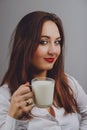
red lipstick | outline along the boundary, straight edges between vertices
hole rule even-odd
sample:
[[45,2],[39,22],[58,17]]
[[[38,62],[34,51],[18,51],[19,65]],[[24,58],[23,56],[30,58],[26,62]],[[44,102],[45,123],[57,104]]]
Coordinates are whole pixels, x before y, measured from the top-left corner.
[[54,59],[56,58],[44,58],[45,60],[46,61],[50,63],[54,62]]

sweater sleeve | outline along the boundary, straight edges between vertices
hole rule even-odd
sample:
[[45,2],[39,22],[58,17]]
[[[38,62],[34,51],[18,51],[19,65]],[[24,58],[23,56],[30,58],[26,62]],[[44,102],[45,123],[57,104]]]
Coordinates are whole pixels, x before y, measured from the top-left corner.
[[81,117],[80,122],[80,126],[79,130],[87,130],[87,95],[84,90],[81,86],[77,81],[78,80],[76,80],[72,77],[71,77],[73,85],[72,85],[74,90],[77,103],[79,109],[79,113]]
[[28,126],[29,120],[16,120],[16,119],[9,116],[8,113],[9,106],[10,104],[9,100],[8,91],[7,93],[5,92],[6,90],[2,88],[0,88],[0,130],[27,130]]
[[29,121],[27,120],[17,120],[13,118],[8,115],[5,123],[4,128],[3,130],[27,130],[28,129],[28,125]]

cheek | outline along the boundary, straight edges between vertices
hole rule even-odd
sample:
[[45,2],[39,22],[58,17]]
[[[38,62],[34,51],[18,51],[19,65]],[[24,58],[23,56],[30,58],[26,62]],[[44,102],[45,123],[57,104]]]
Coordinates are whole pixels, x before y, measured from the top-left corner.
[[42,56],[42,55],[41,51],[38,51],[38,50],[34,53],[33,58],[37,58],[36,59]]
[[47,50],[48,49],[40,46],[39,46],[34,54],[34,57],[42,57],[46,54]]
[[59,56],[61,53],[61,46],[59,49]]
[[59,46],[56,51],[57,57],[58,55],[58,58],[61,53],[61,47]]
[[43,49],[38,48],[35,52],[33,56],[32,57],[32,61],[35,62],[41,60],[42,58],[46,53],[47,52]]

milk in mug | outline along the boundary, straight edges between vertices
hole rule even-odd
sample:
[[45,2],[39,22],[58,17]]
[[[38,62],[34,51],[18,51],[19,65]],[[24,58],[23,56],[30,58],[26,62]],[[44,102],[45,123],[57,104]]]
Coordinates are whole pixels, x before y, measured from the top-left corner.
[[32,91],[34,92],[35,100],[35,104],[39,107],[47,107],[51,105],[52,105],[53,102],[54,88],[55,83],[53,79],[49,78],[50,79],[42,80],[37,79],[39,80],[33,80],[32,83]]

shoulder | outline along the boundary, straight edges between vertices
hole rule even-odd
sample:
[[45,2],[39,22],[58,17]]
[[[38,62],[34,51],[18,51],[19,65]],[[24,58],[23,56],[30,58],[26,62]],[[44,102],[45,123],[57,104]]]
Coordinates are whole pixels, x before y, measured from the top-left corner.
[[66,75],[69,85],[72,87],[70,88],[75,87],[76,88],[80,86],[79,82],[76,80],[77,79],[72,76],[68,74],[66,74]]
[[66,75],[68,82],[71,86],[72,88],[72,84],[74,86],[76,86],[76,85],[78,82],[74,77],[68,74],[66,74]]
[[0,86],[0,97],[7,98],[8,100],[11,96],[10,91],[10,89],[9,89],[7,84],[3,84],[5,85]]
[[83,88],[76,79],[77,78],[75,78],[72,76],[68,74],[66,74],[68,81],[69,84],[71,88],[74,92],[75,96],[77,96],[79,92],[84,91]]

